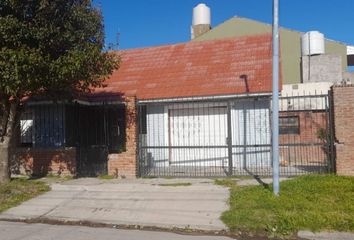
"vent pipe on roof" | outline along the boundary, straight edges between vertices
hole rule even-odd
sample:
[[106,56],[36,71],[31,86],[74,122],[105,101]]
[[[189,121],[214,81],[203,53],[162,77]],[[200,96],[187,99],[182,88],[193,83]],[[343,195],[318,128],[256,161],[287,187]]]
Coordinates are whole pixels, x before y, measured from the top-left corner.
[[211,29],[211,13],[210,9],[206,4],[202,3],[201,3],[194,7],[193,10],[192,24],[191,31],[191,39],[193,39],[207,32]]

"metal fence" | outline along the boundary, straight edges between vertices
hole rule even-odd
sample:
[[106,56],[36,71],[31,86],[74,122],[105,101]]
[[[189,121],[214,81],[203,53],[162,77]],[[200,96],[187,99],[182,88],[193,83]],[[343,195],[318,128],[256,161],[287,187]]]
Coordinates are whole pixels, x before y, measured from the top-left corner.
[[[267,176],[272,174],[271,147],[271,98],[258,96],[245,98],[196,98],[138,102],[138,125],[139,131],[138,144],[139,172],[141,176],[201,177],[252,175]],[[309,96],[288,96],[280,98],[280,175],[289,176],[311,173],[323,173],[332,171],[334,162],[332,144],[330,104],[329,95],[313,95]]]
[[25,112],[21,115],[20,123],[18,127],[18,147],[27,147],[39,149],[76,148],[76,163],[78,176],[94,176],[107,174],[108,154],[113,153],[119,153],[125,150],[125,105],[114,103],[91,104],[67,103],[41,102],[32,102],[26,106]]

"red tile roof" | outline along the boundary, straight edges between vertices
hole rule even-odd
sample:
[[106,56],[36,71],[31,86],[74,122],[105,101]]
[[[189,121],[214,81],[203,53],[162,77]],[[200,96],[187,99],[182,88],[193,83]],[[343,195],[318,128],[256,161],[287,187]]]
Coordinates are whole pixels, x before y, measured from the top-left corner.
[[191,42],[172,45],[126,50],[118,52],[122,58],[121,67],[104,83],[108,86],[97,90],[94,92],[103,94],[111,93],[127,95],[135,95],[139,99],[155,99],[200,96],[271,92],[272,82],[272,63],[271,34],[224,39],[211,41]]

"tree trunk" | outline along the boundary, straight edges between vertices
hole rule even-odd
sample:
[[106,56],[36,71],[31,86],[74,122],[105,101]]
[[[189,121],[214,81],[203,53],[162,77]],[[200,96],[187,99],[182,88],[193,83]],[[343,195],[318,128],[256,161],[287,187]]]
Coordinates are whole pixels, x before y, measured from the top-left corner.
[[10,169],[9,164],[10,160],[9,151],[10,153],[8,144],[2,143],[0,145],[0,183],[2,183],[6,182],[10,180]]
[[9,112],[8,117],[8,119],[5,130],[3,128],[4,134],[0,140],[0,183],[6,182],[9,181],[11,176],[10,171],[10,163],[11,143],[15,142],[11,139],[13,138],[15,130],[15,127],[17,123],[19,114],[18,113],[19,107],[18,109],[19,103],[20,102],[14,101],[10,103],[8,111]]

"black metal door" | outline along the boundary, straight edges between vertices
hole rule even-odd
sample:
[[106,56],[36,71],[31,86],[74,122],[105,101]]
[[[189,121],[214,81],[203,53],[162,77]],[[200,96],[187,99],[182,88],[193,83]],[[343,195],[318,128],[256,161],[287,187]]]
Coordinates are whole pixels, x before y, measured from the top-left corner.
[[83,177],[94,177],[100,175],[106,175],[108,171],[107,166],[108,158],[108,154],[113,153],[117,153],[121,151],[125,148],[125,121],[124,117],[125,111],[125,107],[121,105],[111,105],[85,106],[73,104],[66,107],[66,147],[77,147],[77,175]]
[[83,147],[79,147],[77,153],[77,165],[78,163],[77,169],[78,175],[81,177],[96,177],[100,175],[107,175],[108,149],[109,148],[105,145],[90,145],[92,146]]

